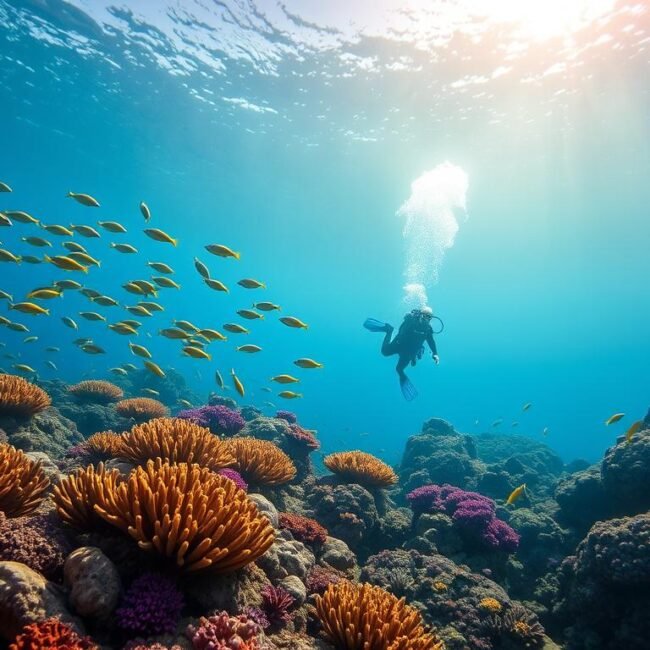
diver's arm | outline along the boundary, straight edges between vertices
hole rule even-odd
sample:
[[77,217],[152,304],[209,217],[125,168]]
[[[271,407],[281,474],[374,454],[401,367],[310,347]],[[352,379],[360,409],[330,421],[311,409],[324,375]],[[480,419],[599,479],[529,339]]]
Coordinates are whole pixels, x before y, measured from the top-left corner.
[[430,330],[427,336],[426,341],[432,353],[433,358],[436,364],[440,363],[439,362],[439,357],[437,351],[437,347],[434,339],[432,330]]

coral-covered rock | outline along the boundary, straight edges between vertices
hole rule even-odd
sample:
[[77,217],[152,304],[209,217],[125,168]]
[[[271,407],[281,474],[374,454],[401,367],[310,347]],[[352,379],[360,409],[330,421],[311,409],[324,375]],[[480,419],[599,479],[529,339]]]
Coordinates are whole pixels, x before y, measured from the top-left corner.
[[45,577],[22,563],[7,561],[1,561],[0,566],[0,619],[0,637],[10,640],[17,636],[24,626],[51,618],[58,618],[63,622],[71,624],[79,632],[79,623],[70,613],[67,608],[63,591],[53,583],[47,581]]
[[190,639],[195,650],[261,650],[267,647],[262,640],[262,630],[258,624],[244,615],[235,616],[229,616],[227,612],[223,612],[207,617],[201,617],[198,626],[189,626],[186,634]]
[[121,588],[121,582],[117,569],[111,561],[98,547],[81,547],[72,552],[66,559],[64,569],[65,584],[68,589],[70,603],[75,612],[84,617],[107,621],[117,604]]
[[[289,593],[294,600],[297,607],[303,604],[307,596],[307,589],[305,583],[296,576],[288,576],[279,582],[279,586],[283,588],[288,593]],[[313,573],[314,567],[310,572],[310,577]]]
[[355,555],[343,540],[328,536],[321,549],[319,561],[322,564],[342,572],[350,572],[356,570],[357,561]]
[[315,562],[314,555],[303,543],[293,539],[289,531],[279,531],[271,548],[262,556],[258,559],[257,563],[264,571],[271,581],[277,582],[291,575],[296,576],[304,582]]
[[328,533],[326,529],[313,519],[292,513],[280,513],[279,518],[280,528],[289,530],[292,534],[294,538],[306,544],[321,544],[325,542]]
[[51,580],[57,581],[61,578],[65,558],[70,549],[68,541],[60,528],[56,519],[50,516],[41,515],[30,517],[6,518],[0,511],[0,561],[21,562]]
[[276,508],[272,502],[264,496],[258,493],[253,493],[248,495],[248,498],[255,503],[260,513],[268,518],[272,526],[276,529],[279,527],[279,514]]

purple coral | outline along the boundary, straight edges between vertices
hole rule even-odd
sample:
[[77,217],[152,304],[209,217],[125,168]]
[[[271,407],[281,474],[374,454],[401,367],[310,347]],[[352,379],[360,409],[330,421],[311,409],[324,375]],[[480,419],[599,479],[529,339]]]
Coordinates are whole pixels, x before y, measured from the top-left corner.
[[428,485],[420,487],[407,494],[407,498],[416,516],[428,512],[442,512],[451,517],[454,524],[460,531],[465,533],[489,548],[501,550],[507,552],[513,552],[517,549],[519,542],[519,535],[505,522],[496,518],[495,513],[495,504],[491,499],[475,492],[466,491],[447,484],[442,485]]
[[276,587],[269,584],[264,587],[261,592],[262,598],[262,609],[268,620],[271,625],[282,626],[291,620],[292,616],[289,612],[295,601],[295,598],[289,594],[287,590],[281,587]]
[[116,611],[117,626],[134,635],[151,636],[161,634],[170,634],[174,632],[178,623],[184,603],[182,595],[172,581],[160,575],[152,573],[147,573],[134,580],[125,595],[121,605]]
[[276,418],[286,420],[289,424],[293,424],[297,423],[297,415],[291,411],[285,410],[278,410],[276,413]]
[[209,405],[187,410],[180,411],[176,417],[183,419],[189,420],[199,425],[210,429],[213,434],[232,436],[239,432],[246,424],[244,418],[236,411],[224,405],[216,404],[218,405]]
[[195,650],[235,650],[241,648],[259,648],[258,639],[261,629],[256,622],[244,615],[231,617],[226,611],[207,617],[200,617],[198,626],[189,626],[186,632]]
[[309,453],[320,448],[320,443],[311,431],[305,429],[296,424],[290,424],[288,429],[285,434],[292,447],[297,451]]
[[225,468],[218,471],[218,474],[227,478],[233,481],[237,486],[239,488],[245,491],[248,489],[248,485],[241,475],[235,470],[229,468]]

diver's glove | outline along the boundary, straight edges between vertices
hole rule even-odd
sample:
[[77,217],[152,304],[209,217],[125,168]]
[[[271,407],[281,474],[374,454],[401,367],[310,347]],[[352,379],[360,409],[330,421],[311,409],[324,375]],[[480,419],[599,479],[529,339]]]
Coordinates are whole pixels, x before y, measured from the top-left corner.
[[438,355],[437,354],[433,354],[432,357],[436,365],[439,365],[440,360]]

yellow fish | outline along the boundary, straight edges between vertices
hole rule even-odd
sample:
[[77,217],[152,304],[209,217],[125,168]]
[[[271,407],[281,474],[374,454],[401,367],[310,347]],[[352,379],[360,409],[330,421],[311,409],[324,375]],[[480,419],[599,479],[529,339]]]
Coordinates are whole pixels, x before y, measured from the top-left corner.
[[241,317],[249,320],[262,319],[264,318],[263,314],[259,314],[259,313],[252,310],[245,309],[241,309],[236,312]]
[[627,444],[630,444],[634,435],[641,430],[641,428],[644,424],[642,420],[636,421],[630,426],[625,435]]
[[174,324],[185,331],[193,334],[197,333],[201,330],[190,322],[185,320],[174,320]]
[[63,247],[67,249],[68,251],[73,252],[78,252],[87,253],[87,251],[82,245],[72,241],[68,241],[63,243]]
[[202,329],[197,333],[207,339],[208,341],[212,341],[216,340],[223,341],[227,340],[225,336],[216,330],[212,329]]
[[10,227],[13,225],[11,221],[5,214],[0,212],[0,227]]
[[14,368],[19,371],[22,372],[26,373],[35,374],[36,372],[33,368],[25,364],[14,364],[13,367]]
[[50,360],[47,360],[46,363],[47,366],[56,371],[58,371],[58,369],[54,362]]
[[47,347],[46,350],[48,352],[59,352],[60,350],[60,348],[59,347],[51,346],[49,347]]
[[134,315],[145,317],[151,317],[152,313],[144,307],[140,305],[126,307],[127,311],[128,311]]
[[279,310],[281,309],[279,305],[269,302],[259,302],[253,304],[253,307],[258,310],[268,312],[268,311]]
[[164,263],[160,262],[147,262],[147,265],[152,268],[156,271],[160,273],[167,274],[173,274],[174,270],[168,265]]
[[73,251],[75,252],[69,252],[67,257],[68,257],[84,265],[89,266],[94,266],[101,267],[101,262],[88,254],[84,252]]
[[30,264],[38,264],[42,263],[43,260],[35,256],[29,255],[23,255],[21,259],[22,262]]
[[217,244],[206,245],[205,247],[207,251],[217,256],[228,258],[240,259],[240,253],[234,251],[228,247],[223,245]]
[[164,276],[160,276],[156,277],[151,278],[159,287],[164,288],[170,288],[179,289],[182,287],[172,279]]
[[9,251],[0,248],[0,262],[5,262],[20,263],[21,257],[15,255]]
[[224,388],[224,381],[222,376],[218,369],[215,372],[215,380],[217,384],[220,388]]
[[194,264],[195,268],[200,275],[206,280],[210,278],[210,273],[208,267],[197,258],[195,256],[194,260]]
[[70,228],[84,237],[91,238],[100,238],[99,232],[90,226],[84,225],[71,225]]
[[146,359],[144,362],[145,367],[156,376],[161,378],[165,377],[164,371],[155,363]]
[[143,280],[135,280],[130,283],[141,288],[146,296],[151,294],[156,295],[157,293],[157,288],[150,282]]
[[245,395],[245,390],[243,384],[237,376],[234,369],[231,369],[231,374],[234,387],[238,394],[243,398]]
[[7,326],[7,328],[13,331],[25,333],[29,332],[29,329],[24,325],[20,323],[13,322],[9,322],[6,326]]
[[164,307],[159,304],[155,302],[147,301],[139,301],[138,305],[143,307],[151,312],[160,312],[164,311]]
[[187,332],[181,329],[173,328],[167,328],[159,331],[159,334],[167,338],[175,340],[181,340],[190,338],[191,335]]
[[530,409],[533,403],[529,402],[525,404],[524,404],[522,408],[523,411],[526,411]]
[[151,218],[151,214],[150,210],[148,206],[145,202],[141,202],[139,207],[142,214],[144,218],[145,222],[149,222]]
[[323,364],[312,359],[308,358],[301,358],[294,361],[294,365],[304,369],[309,369],[324,368]]
[[251,278],[245,278],[238,281],[237,284],[247,289],[251,289],[266,288],[266,285],[263,283]]
[[23,343],[28,344],[28,343],[32,343],[38,341],[39,337],[37,336],[29,336],[24,339],[23,338]]
[[223,325],[224,329],[232,333],[239,334],[248,334],[249,330],[241,325],[234,323],[227,323]]
[[183,353],[187,356],[198,359],[204,359],[211,360],[211,355],[200,348],[192,345],[188,345],[183,348]]
[[283,391],[278,394],[281,398],[288,399],[296,399],[301,398],[304,396],[302,394],[291,391]]
[[101,306],[109,307],[113,306],[117,306],[119,303],[114,299],[108,296],[99,296],[93,298],[93,302],[95,302]]
[[60,256],[50,257],[46,255],[44,260],[51,263],[58,268],[68,271],[80,271],[86,273],[88,272],[88,267],[84,266],[75,260],[66,256]]
[[136,284],[132,282],[130,282],[121,286],[127,291],[134,294],[139,295],[145,295],[144,291],[141,287]]
[[13,296],[4,291],[0,290],[0,299],[4,299],[10,301],[8,302],[13,302]]
[[281,374],[283,375],[278,375],[271,378],[271,381],[274,381],[278,383],[285,384],[295,383],[299,383],[299,379],[287,374]]
[[141,392],[146,393],[155,397],[157,397],[160,395],[159,391],[149,388],[143,388]]
[[51,299],[63,296],[62,291],[55,289],[47,288],[43,288],[34,290],[27,295],[27,299]]
[[147,236],[156,241],[165,243],[169,243],[176,247],[179,242],[163,231],[159,229],[145,229],[144,232]]
[[605,421],[605,425],[609,426],[610,425],[615,423],[621,420],[625,415],[625,413],[616,413],[611,416]]
[[9,319],[3,316],[0,316],[0,326],[8,325],[12,322]]
[[106,318],[100,314],[96,312],[79,312],[79,315],[83,318],[90,321],[106,321]]
[[526,490],[526,484],[522,484],[513,490],[508,497],[506,501],[506,505],[511,505],[515,503],[522,495]]
[[116,375],[121,376],[125,376],[128,374],[126,370],[122,368],[118,367],[110,368],[110,372]]
[[84,206],[89,207],[100,207],[99,202],[93,197],[87,194],[81,193],[68,192],[67,197],[72,198],[79,203]]
[[88,354],[101,354],[106,353],[104,349],[97,345],[92,343],[89,343],[81,346],[81,350]]
[[76,330],[78,330],[78,326],[76,323],[72,318],[68,317],[62,317],[62,320],[65,325],[70,328]]
[[223,292],[229,293],[229,290],[226,285],[216,279],[206,278],[205,277],[204,281],[206,285],[215,290]]
[[98,225],[108,231],[112,233],[126,233],[127,231],[125,227],[121,224],[117,222],[109,221],[98,221]]
[[25,314],[36,315],[49,315],[49,310],[44,308],[39,305],[35,303],[27,302],[19,302],[21,303],[10,304],[9,309],[15,310]]
[[141,323],[135,320],[123,320],[118,322],[120,323],[118,324],[123,324],[134,329],[137,329],[141,327]]
[[45,230],[51,234],[59,236],[68,236],[70,237],[74,235],[73,231],[61,225],[54,224],[50,225],[41,224],[41,228]]
[[5,215],[11,219],[18,222],[25,224],[39,224],[38,220],[29,214],[23,211],[5,211]]
[[308,325],[299,319],[294,317],[281,317],[279,320],[288,327],[304,329],[308,329]]
[[52,247],[52,244],[47,240],[43,238],[30,236],[28,237],[22,237],[21,240],[33,246],[40,247]]
[[262,351],[262,348],[259,346],[251,344],[244,344],[246,345],[238,346],[236,349],[237,351],[249,353],[256,353]]
[[121,335],[139,335],[136,329],[124,323],[116,323],[108,325],[109,329]]
[[117,243],[112,242],[110,245],[111,247],[119,252],[127,254],[134,254],[139,251],[133,246],[129,244]]
[[192,404],[189,400],[185,399],[178,399],[178,404],[187,408],[192,408],[193,405]]
[[151,359],[152,357],[151,353],[143,346],[138,345],[131,343],[129,343],[130,348],[132,353],[137,356],[148,359]]
[[3,182],[0,181],[0,192],[4,192],[8,193],[12,192],[12,191],[11,187],[7,184]]
[[73,280],[60,280],[54,282],[53,285],[63,290],[79,290],[83,287],[81,284]]
[[82,288],[80,291],[81,294],[87,298],[91,300],[93,300],[100,297],[101,293],[93,289],[89,288]]
[[122,367],[128,371],[133,371],[137,370],[137,366],[131,363],[124,363]]

